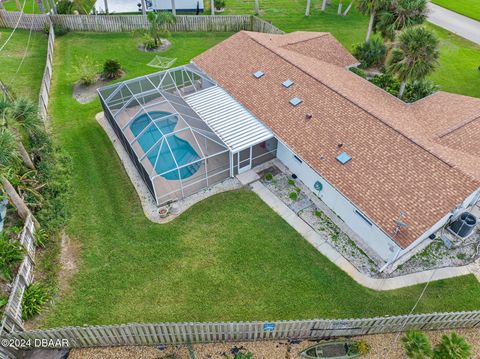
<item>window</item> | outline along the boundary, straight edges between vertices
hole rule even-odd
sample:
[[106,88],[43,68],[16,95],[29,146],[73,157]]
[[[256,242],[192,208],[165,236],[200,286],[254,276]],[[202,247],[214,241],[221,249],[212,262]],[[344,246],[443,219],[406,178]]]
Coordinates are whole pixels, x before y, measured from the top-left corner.
[[285,81],[281,84],[286,88],[287,88],[291,87],[294,83],[293,81],[288,79],[288,80]]
[[302,100],[297,97],[295,97],[289,101],[291,105],[295,106],[295,107],[301,104],[302,102]]
[[361,218],[370,226],[372,226],[372,221],[371,223],[364,214],[357,210],[355,210],[355,213]]
[[300,158],[295,155],[294,154],[294,158],[300,163],[304,163],[303,162]]
[[344,165],[352,159],[346,152],[342,152],[341,154],[336,157],[336,158],[340,163]]
[[258,79],[264,76],[264,72],[260,71],[258,71],[254,73],[253,76]]

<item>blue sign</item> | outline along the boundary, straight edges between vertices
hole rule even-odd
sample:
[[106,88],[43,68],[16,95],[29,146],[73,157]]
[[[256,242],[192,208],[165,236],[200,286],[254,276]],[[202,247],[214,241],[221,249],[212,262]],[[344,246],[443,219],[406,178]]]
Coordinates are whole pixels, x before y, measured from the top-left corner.
[[274,331],[276,327],[276,324],[274,323],[265,323],[263,326],[263,330],[266,331]]

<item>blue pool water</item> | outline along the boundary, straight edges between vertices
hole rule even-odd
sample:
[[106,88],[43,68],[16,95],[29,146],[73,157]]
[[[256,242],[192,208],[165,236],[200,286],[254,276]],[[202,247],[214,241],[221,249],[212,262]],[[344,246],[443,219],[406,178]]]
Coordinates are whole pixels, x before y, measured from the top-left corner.
[[[147,156],[151,164],[155,167],[155,171],[159,174],[175,169],[176,165],[168,146],[169,145],[174,155],[179,167],[195,161],[199,160],[200,158],[189,142],[182,139],[174,135],[166,136],[166,138],[162,147],[160,142],[151,150]],[[162,132],[165,134],[173,132],[178,120],[175,115],[161,119],[159,119],[170,114],[168,112],[158,111],[153,111],[148,113],[157,126],[151,126],[139,137],[138,142],[146,153],[158,140],[162,138]],[[172,171],[161,176],[168,180],[178,180],[180,176],[184,179],[189,177],[196,173],[200,166],[200,163],[196,163],[182,168],[178,171]],[[141,114],[131,122],[130,128],[135,137],[139,135],[151,122],[147,114]],[[160,150],[160,156],[157,162],[156,160]]]

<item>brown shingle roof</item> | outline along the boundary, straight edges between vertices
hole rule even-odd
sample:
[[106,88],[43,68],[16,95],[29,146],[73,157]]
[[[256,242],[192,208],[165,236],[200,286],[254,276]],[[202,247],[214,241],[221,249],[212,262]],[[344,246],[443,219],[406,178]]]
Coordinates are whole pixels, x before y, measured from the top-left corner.
[[[393,232],[400,210],[407,213],[405,220],[409,226],[393,239],[404,248],[410,244],[470,194],[479,187],[480,174],[476,173],[480,163],[478,155],[469,147],[478,148],[478,138],[468,138],[472,143],[477,141],[477,146],[463,146],[463,142],[435,135],[460,123],[480,109],[480,100],[465,98],[468,105],[456,118],[446,115],[441,124],[435,123],[436,111],[441,112],[447,101],[463,101],[465,97],[448,97],[437,100],[438,94],[409,106],[344,68],[357,62],[331,35],[322,33],[293,33],[286,35],[276,35],[240,32],[192,60],[269,127],[276,136],[348,198],[389,235]],[[342,165],[334,158],[344,150],[354,158],[346,165]],[[299,107],[292,107],[288,101],[296,96],[304,101]],[[260,69],[266,73],[261,79],[255,79],[251,74]],[[290,78],[295,84],[287,90],[280,84]],[[467,138],[470,133],[465,126],[466,134],[461,133],[461,138]],[[306,113],[313,114],[312,120],[306,120]],[[464,154],[468,160],[456,158]],[[437,124],[433,132],[431,123]],[[344,148],[337,148],[340,142]]]

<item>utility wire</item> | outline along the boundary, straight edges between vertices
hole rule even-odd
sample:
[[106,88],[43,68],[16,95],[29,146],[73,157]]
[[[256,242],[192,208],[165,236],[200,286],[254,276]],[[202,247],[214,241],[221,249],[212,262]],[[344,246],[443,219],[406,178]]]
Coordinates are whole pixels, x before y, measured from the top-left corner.
[[5,42],[0,48],[0,52],[3,50],[10,40],[17,29],[19,25],[21,19],[24,13],[25,5],[27,0],[24,0],[24,1],[20,15],[16,24],[13,30]]

